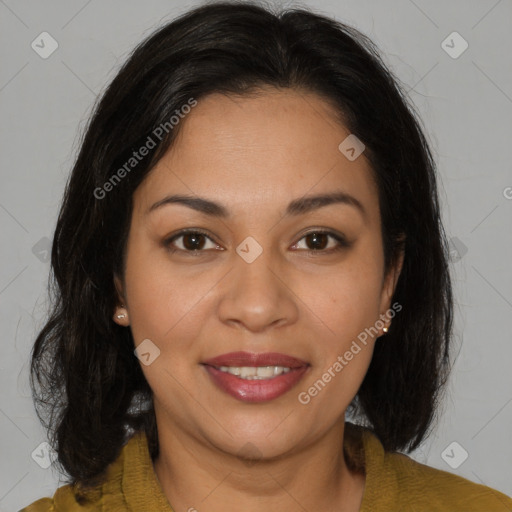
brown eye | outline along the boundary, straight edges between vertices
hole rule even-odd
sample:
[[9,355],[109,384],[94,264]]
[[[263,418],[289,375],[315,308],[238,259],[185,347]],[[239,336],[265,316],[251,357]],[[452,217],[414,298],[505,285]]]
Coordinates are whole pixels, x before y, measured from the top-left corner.
[[183,241],[183,245],[186,250],[200,250],[204,247],[205,243],[205,239],[204,235],[196,233],[190,233],[182,235]]
[[[309,253],[329,254],[341,250],[350,246],[350,244],[345,239],[345,238],[333,232],[322,230],[316,230],[308,233],[298,242],[293,247],[296,249],[304,249]],[[299,247],[303,239],[305,247]],[[331,239],[333,242],[329,243]]]
[[[171,252],[175,252],[179,251],[192,253],[197,252],[204,252],[208,249],[212,248],[214,249],[219,247],[207,234],[197,230],[184,230],[164,242],[164,244]],[[207,243],[211,243],[210,247],[207,247]],[[178,241],[181,239],[180,244]]]
[[329,236],[324,233],[310,233],[305,237],[308,247],[315,250],[324,250],[328,243]]

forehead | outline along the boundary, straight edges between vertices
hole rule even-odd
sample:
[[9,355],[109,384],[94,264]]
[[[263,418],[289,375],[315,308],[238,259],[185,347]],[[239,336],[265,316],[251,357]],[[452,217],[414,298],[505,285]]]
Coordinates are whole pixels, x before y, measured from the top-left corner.
[[374,216],[378,215],[377,192],[371,168],[363,153],[352,162],[340,151],[339,146],[351,133],[339,120],[332,107],[319,96],[301,91],[263,89],[254,95],[237,96],[214,93],[204,98],[181,120],[178,135],[172,146],[139,187],[135,195],[136,205],[146,209],[168,193],[181,193],[213,198],[226,205],[236,213],[270,207],[281,209],[282,205],[298,197],[340,189],[357,197]]

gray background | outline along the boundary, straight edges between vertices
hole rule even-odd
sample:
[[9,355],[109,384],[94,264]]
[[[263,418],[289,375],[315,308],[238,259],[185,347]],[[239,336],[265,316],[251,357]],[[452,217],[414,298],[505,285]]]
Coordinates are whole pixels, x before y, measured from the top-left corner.
[[[411,456],[417,460],[490,486],[512,496],[512,341],[510,320],[512,313],[512,178],[510,152],[512,137],[512,0],[477,0],[309,1],[302,4],[352,24],[371,37],[383,51],[386,62],[405,84],[422,118],[438,164],[444,223],[454,246],[452,265],[457,303],[455,326],[458,356],[439,423],[429,440]],[[29,355],[36,333],[42,327],[47,302],[46,287],[49,268],[46,250],[53,233],[60,198],[78,147],[78,135],[96,99],[135,44],[159,26],[198,2],[161,0],[129,1],[56,1],[0,0],[0,31],[1,179],[0,202],[1,243],[0,292],[2,339],[0,365],[0,511],[12,511],[53,492],[60,483],[54,468],[42,469],[32,453],[45,455],[40,445],[46,438],[34,412],[28,383]],[[49,58],[43,60],[30,45],[45,30],[60,46]],[[469,43],[468,50],[453,59],[440,44],[455,30]],[[444,460],[460,462],[463,448],[470,456],[455,469]],[[447,43],[456,51],[462,46],[456,41]]]

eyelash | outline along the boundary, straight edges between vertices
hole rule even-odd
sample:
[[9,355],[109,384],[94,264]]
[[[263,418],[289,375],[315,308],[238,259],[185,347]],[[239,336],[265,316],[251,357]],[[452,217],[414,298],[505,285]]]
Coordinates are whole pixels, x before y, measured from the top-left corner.
[[[303,235],[294,245],[298,244],[298,243],[309,235],[314,234],[323,234],[328,235],[334,239],[339,244],[335,247],[330,249],[307,249],[306,252],[311,256],[316,256],[336,253],[350,247],[351,245],[344,237],[332,231],[320,228],[311,230]],[[192,256],[198,256],[206,250],[186,250],[172,247],[171,245],[175,240],[188,234],[199,234],[204,236],[214,243],[218,245],[207,232],[199,228],[189,229],[191,228],[180,231],[164,241],[164,244],[167,250],[172,254],[180,251]],[[299,249],[298,249],[300,252],[305,250]]]

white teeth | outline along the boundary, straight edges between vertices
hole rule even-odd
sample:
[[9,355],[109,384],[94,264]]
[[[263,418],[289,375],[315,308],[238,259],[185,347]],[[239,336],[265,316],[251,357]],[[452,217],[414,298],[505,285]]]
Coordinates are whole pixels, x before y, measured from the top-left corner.
[[286,367],[276,366],[252,367],[230,367],[222,366],[217,368],[224,372],[226,372],[246,380],[255,380],[268,379],[289,372],[290,368]]
[[257,375],[257,369],[254,367],[241,367],[240,370],[241,370],[239,376],[242,378],[253,377]]

